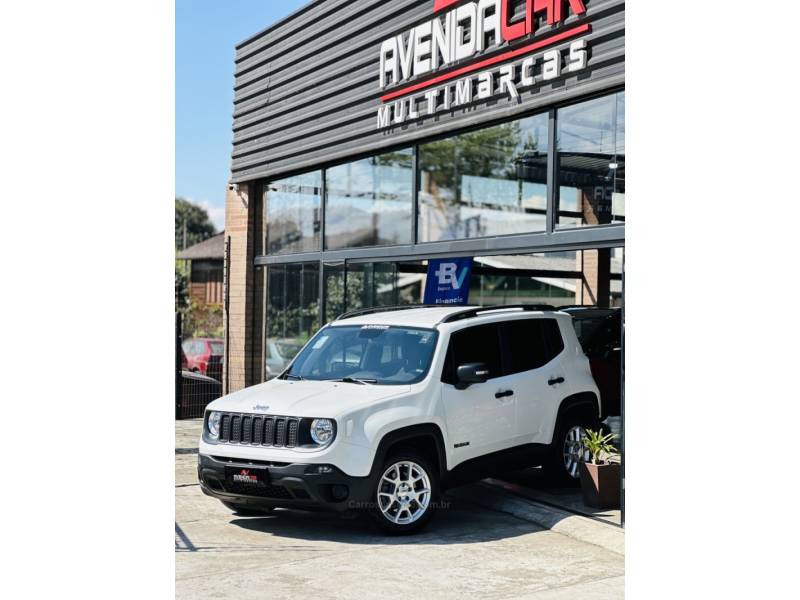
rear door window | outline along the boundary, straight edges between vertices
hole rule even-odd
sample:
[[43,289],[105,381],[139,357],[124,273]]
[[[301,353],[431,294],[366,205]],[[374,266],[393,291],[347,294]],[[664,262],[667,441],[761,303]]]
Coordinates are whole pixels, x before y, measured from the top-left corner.
[[502,335],[504,355],[504,374],[508,375],[540,368],[548,363],[565,348],[556,319],[527,319],[505,322],[502,326]]
[[544,335],[547,346],[547,363],[563,351],[565,346],[558,323],[555,319],[542,319]]
[[503,323],[502,329],[503,335],[503,346],[505,353],[505,374],[511,374],[535,369],[541,367],[549,361],[546,342],[544,335],[543,321],[539,319],[530,319],[526,320],[519,320]]

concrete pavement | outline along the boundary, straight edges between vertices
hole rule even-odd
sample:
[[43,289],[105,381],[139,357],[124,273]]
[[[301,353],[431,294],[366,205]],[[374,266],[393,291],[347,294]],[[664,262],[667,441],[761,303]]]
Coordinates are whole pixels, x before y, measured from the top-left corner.
[[176,598],[294,599],[311,593],[315,598],[362,599],[402,594],[441,599],[473,597],[490,598],[529,598],[552,600],[580,597],[584,600],[623,598],[624,562],[621,530],[580,517],[552,513],[544,506],[510,496],[484,483],[461,487],[446,496],[450,507],[440,510],[424,533],[400,539],[379,535],[361,520],[320,513],[278,510],[266,517],[239,517],[201,492],[196,480],[196,446],[200,421],[176,421]]

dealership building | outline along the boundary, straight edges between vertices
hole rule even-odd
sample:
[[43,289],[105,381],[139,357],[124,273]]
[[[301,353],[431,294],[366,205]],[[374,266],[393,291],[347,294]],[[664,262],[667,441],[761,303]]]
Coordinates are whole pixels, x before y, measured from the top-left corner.
[[[276,375],[316,330],[342,312],[359,308],[424,303],[433,266],[445,259],[468,260],[471,270],[464,291],[470,304],[493,305],[539,303],[624,310],[625,183],[625,12],[622,0],[315,0],[236,46],[232,168],[226,203],[225,252],[226,392],[252,385]],[[610,351],[623,353],[622,335]]]

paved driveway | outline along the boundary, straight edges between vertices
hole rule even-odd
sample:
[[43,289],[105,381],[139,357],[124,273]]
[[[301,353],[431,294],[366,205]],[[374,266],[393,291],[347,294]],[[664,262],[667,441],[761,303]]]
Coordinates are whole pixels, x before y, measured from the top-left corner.
[[362,599],[400,596],[439,599],[475,597],[487,598],[592,599],[623,597],[624,556],[603,547],[546,529],[529,520],[470,502],[470,486],[463,487],[446,497],[451,507],[440,511],[424,533],[411,537],[395,538],[378,535],[363,521],[319,513],[279,510],[266,517],[237,517],[215,500],[202,494],[196,482],[196,443],[199,421],[176,422],[176,598],[226,598],[245,599],[313,598]]

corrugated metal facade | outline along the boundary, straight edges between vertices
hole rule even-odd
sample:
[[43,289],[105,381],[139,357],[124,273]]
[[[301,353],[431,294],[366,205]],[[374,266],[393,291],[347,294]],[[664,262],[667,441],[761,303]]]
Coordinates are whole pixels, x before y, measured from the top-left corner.
[[[236,63],[232,181],[241,182],[274,177],[394,147],[527,112],[624,84],[624,0],[583,0],[588,12],[580,17],[572,15],[561,27],[590,22],[592,31],[587,36],[589,54],[588,69],[547,82],[539,80],[532,88],[521,91],[521,103],[510,100],[507,94],[408,123],[385,130],[377,130],[376,122],[382,91],[379,86],[380,52],[382,41],[432,18],[434,0],[316,0],[282,21],[237,46]],[[436,72],[440,74],[477,60],[473,57]],[[570,41],[564,41],[554,48],[566,50]],[[504,49],[524,45],[529,39],[516,42]]]

